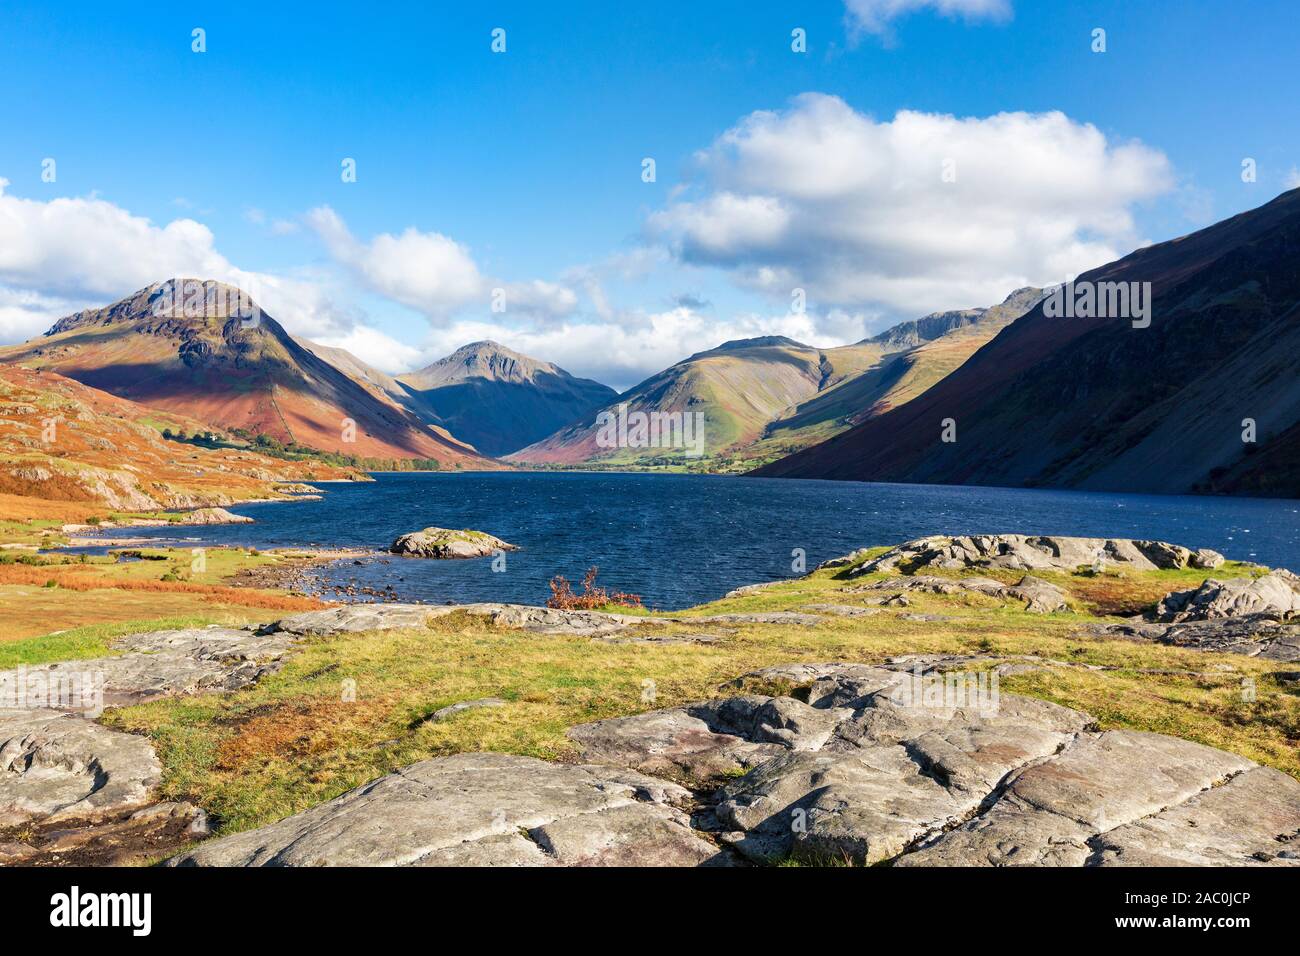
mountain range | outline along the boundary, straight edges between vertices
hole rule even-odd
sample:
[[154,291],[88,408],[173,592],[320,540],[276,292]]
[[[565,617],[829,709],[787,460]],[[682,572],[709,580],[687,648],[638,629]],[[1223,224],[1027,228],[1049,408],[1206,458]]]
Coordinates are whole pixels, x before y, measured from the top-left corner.
[[[178,279],[153,285],[107,307],[82,311],[60,320],[42,336],[20,345],[0,348],[0,360],[52,371],[138,404],[162,409],[225,429],[269,436],[279,442],[364,457],[431,459],[444,466],[493,467],[491,460],[356,380],[299,344],[270,316],[256,307],[232,309],[239,292],[216,281]],[[197,290],[197,295],[180,294],[180,290]]]
[[595,414],[507,457],[509,461],[528,464],[592,464],[614,467],[674,465],[714,471],[744,470],[815,444],[916,395],[950,371],[1035,302],[1042,290],[1021,288],[996,307],[938,313],[904,323],[853,345],[821,349],[778,336],[732,341],[694,355],[647,379],[601,410],[616,416],[623,405],[627,412],[702,414],[705,435],[703,455],[696,459],[684,448],[602,447]]
[[[77,312],[29,342],[0,349],[0,362],[50,371],[142,406],[240,434],[361,459],[414,459],[424,468],[562,467],[747,472],[763,476],[1086,488],[1096,490],[1300,495],[1300,190],[1183,238],[1144,248],[1079,277],[1064,289],[1019,288],[996,306],[933,313],[852,344],[821,349],[777,335],[731,341],[689,356],[622,393],[491,341],[474,342],[417,371],[390,376],[344,350],[294,338],[260,309],[254,322],[219,305],[235,291],[212,281],[178,279],[155,284],[107,307]],[[1117,317],[1089,318],[1056,308],[1063,294],[1104,286],[1149,290],[1150,324]],[[606,440],[609,422],[639,415],[699,423],[699,444]],[[175,289],[194,287],[217,309],[160,309]]]
[[[1181,238],[1147,247],[1076,278],[1074,288],[1102,288],[1102,283],[1149,284],[1149,325],[1123,317],[1064,317],[1044,299],[1005,328],[953,372],[910,401],[826,441],[756,471],[767,476],[1018,486],[1039,486],[1154,493],[1231,492],[1300,497],[1300,190],[1291,190],[1263,206]],[[943,441],[946,420],[952,421],[956,441]]]

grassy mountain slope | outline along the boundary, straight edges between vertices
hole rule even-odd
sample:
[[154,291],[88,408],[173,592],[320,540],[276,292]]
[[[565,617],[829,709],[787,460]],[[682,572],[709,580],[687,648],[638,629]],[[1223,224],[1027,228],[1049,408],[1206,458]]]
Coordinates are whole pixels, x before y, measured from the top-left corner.
[[[178,300],[174,308],[165,307],[168,283],[156,284],[106,308],[83,311],[59,321],[45,335],[20,345],[0,349],[0,361],[53,370],[101,390],[226,429],[236,428],[324,450],[365,457],[434,459],[447,466],[484,467],[492,464],[462,445],[430,429],[406,409],[383,399],[295,342],[273,318],[263,312],[254,324],[230,315],[233,290],[209,281],[200,285],[216,298],[192,314]],[[173,280],[172,287],[182,288],[199,280]],[[352,442],[344,420],[356,422]]]
[[[626,404],[629,411],[701,413],[704,421],[704,453],[711,461],[759,438],[770,423],[827,387],[872,366],[881,357],[879,348],[869,343],[822,351],[780,336],[733,341],[694,355],[647,379],[606,406],[607,411]],[[513,461],[542,464],[574,464],[586,462],[615,466],[632,466],[674,462],[685,466],[700,462],[680,448],[601,448],[594,413],[509,457]]]
[[279,481],[321,480],[353,477],[353,471],[318,463],[280,461],[247,450],[203,448],[162,439],[162,428],[191,433],[206,427],[200,422],[146,408],[59,375],[11,365],[0,365],[0,497],[18,496],[53,501],[83,502],[132,511],[226,505],[235,501],[276,496],[272,485]]
[[731,342],[695,355],[646,380],[608,406],[607,411],[626,401],[629,411],[703,411],[707,434],[704,459],[693,459],[676,450],[598,447],[594,414],[509,457],[514,461],[537,464],[591,464],[615,467],[670,465],[713,471],[744,470],[811,446],[913,397],[949,373],[1034,302],[1042,290],[1022,288],[995,307],[939,313],[903,323],[875,337],[848,346],[818,349],[777,336]]
[[[828,441],[759,470],[759,475],[1063,487],[1167,493],[1210,490],[1300,496],[1293,463],[1300,396],[1300,190],[1293,190],[1261,207],[1185,237],[1146,248],[1080,277],[1081,281],[1151,282],[1154,299],[1150,328],[1134,328],[1129,320],[1048,317],[1040,304],[1006,328],[952,374],[914,400]],[[956,419],[958,441],[939,441],[944,418]],[[1243,420],[1256,421],[1257,443],[1242,442]]]

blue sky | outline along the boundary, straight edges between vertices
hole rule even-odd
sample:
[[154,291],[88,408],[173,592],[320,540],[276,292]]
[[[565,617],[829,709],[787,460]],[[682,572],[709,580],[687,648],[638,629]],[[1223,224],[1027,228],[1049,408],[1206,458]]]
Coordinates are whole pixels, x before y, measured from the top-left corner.
[[[555,3],[363,5],[177,4],[6,6],[0,40],[6,94],[0,101],[0,337],[23,339],[71,308],[106,302],[180,270],[247,282],[291,331],[348,347],[390,370],[422,364],[473,338],[490,337],[622,388],[682,356],[739,335],[784,332],[823,346],[857,339],[894,321],[941,308],[987,305],[1020,282],[1051,283],[1145,242],[1170,238],[1266,201],[1300,178],[1300,127],[1292,59],[1300,44],[1300,21],[1291,2],[1030,3],[1025,0],[847,0],[806,3]],[[340,162],[356,159],[357,182],[341,182]],[[491,52],[491,30],[506,29],[506,53]],[[792,29],[806,30],[807,53],[792,52]],[[206,30],[206,53],[191,51],[193,28]],[[791,312],[792,289],[804,289],[807,312]],[[1257,182],[1242,182],[1244,158],[1257,161]],[[1106,52],[1091,51],[1095,27],[1106,29]],[[642,181],[643,159],[656,161],[656,182]],[[43,160],[55,159],[55,181],[42,181]],[[956,181],[944,182],[938,169],[951,158]],[[504,312],[492,312],[492,290],[503,290]]]

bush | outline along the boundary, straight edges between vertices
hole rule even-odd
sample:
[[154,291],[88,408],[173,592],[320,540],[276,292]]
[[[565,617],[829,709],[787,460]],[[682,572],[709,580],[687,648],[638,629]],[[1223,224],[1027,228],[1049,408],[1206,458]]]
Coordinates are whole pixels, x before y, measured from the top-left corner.
[[569,581],[561,575],[554,576],[549,584],[552,594],[546,603],[547,607],[565,610],[589,610],[614,605],[632,608],[643,608],[640,596],[622,592],[608,593],[605,588],[593,586],[599,569],[593,566],[585,574],[582,583],[583,591],[580,595],[573,591]]

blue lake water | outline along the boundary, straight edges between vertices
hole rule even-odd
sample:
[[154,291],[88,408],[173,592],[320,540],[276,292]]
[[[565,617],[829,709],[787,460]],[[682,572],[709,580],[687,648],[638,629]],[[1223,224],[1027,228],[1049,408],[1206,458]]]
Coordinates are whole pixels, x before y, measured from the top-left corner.
[[649,607],[673,609],[711,600],[740,585],[792,576],[793,550],[804,549],[807,567],[862,546],[895,543],[929,534],[1014,533],[1143,538],[1216,549],[1231,558],[1300,569],[1300,501],[1134,495],[1083,492],[672,475],[496,472],[472,473],[378,474],[374,483],[323,483],[324,500],[235,506],[232,511],[255,518],[256,524],[177,529],[138,529],[141,536],[200,545],[235,544],[262,548],[311,546],[385,549],[399,534],[429,526],[482,529],[524,549],[507,555],[505,572],[493,572],[490,560],[436,561],[379,556],[356,565],[349,561],[322,568],[319,575],[330,583],[395,588],[400,599],[432,602],[489,600],[540,603],[550,594],[546,583],[557,573],[577,581],[588,567],[599,566],[599,585],[641,594]]

